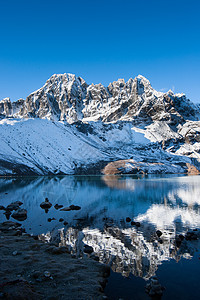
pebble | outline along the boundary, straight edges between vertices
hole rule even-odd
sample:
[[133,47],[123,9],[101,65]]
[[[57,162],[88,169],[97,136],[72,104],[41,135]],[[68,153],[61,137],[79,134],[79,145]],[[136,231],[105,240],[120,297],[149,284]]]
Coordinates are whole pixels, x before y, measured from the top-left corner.
[[162,233],[160,230],[157,230],[156,233],[158,237],[161,237]]
[[18,253],[18,251],[15,251],[11,254],[14,256],[16,256]]
[[64,206],[62,205],[57,204],[53,207],[56,209],[62,208]]
[[49,271],[45,271],[44,274],[44,275],[46,278],[50,278],[51,276],[51,275]]
[[130,217],[127,217],[126,220],[126,222],[130,222],[131,221]]

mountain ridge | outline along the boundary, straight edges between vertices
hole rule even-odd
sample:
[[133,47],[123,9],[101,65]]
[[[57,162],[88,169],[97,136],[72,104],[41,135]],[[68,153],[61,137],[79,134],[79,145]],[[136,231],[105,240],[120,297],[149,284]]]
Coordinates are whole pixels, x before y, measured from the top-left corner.
[[[194,104],[183,94],[174,94],[171,90],[167,93],[157,92],[146,78],[141,75],[127,81],[120,79],[111,83],[106,88],[101,84],[94,84],[88,85],[85,80],[72,74],[65,74],[52,75],[42,87],[29,95],[26,100],[20,99],[12,104],[8,97],[0,101],[0,137],[1,141],[0,158],[0,175],[29,174],[45,175],[50,174],[83,174],[92,173],[98,174],[106,171],[118,173],[185,173],[193,171],[197,174],[200,170],[200,124],[199,117],[200,113],[199,106]],[[111,162],[115,162],[115,168],[105,168]]]
[[198,121],[197,113],[199,110],[198,106],[194,104],[183,94],[174,94],[171,90],[166,93],[158,92],[152,87],[148,79],[141,75],[139,75],[133,79],[131,77],[126,83],[124,79],[119,79],[111,83],[105,88],[101,83],[88,85],[85,80],[73,74],[55,74],[50,77],[42,87],[29,95],[26,100],[20,99],[12,103],[8,97],[0,101],[0,114],[1,118],[6,117],[13,117],[26,118],[33,117],[44,118],[71,123],[78,121],[96,121],[101,120],[105,122],[114,122],[120,120],[136,121],[137,117],[142,118],[146,121],[151,119],[156,120],[173,120],[174,118],[183,119],[191,118]]

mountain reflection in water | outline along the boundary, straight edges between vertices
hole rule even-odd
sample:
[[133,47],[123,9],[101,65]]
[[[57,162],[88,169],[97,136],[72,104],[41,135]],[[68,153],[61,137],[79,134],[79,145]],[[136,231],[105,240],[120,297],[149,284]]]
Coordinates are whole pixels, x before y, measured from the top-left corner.
[[[177,244],[178,235],[186,235],[188,231],[192,231],[199,237],[200,221],[200,176],[147,177],[87,176],[64,176],[62,177],[50,177],[7,179],[0,179],[0,204],[5,206],[15,201],[19,200],[23,202],[23,206],[28,212],[28,218],[23,223],[28,233],[39,234],[41,239],[48,241],[56,241],[61,245],[65,245],[77,256],[83,255],[84,243],[93,247],[95,255],[99,257],[100,262],[109,264],[113,270],[127,277],[131,273],[142,278],[147,279],[154,275],[159,265],[168,260],[173,259],[179,261],[182,257],[190,259],[199,248],[199,240],[183,240]],[[53,206],[58,203],[66,207],[72,204],[82,206],[80,211],[58,211]],[[40,208],[40,204],[46,196],[53,205],[47,214]],[[140,223],[138,227],[126,221],[127,216]],[[60,217],[69,223],[65,226],[59,221]],[[163,233],[160,238],[156,233],[157,229]],[[5,220],[4,213],[0,211],[1,220]],[[48,218],[56,218],[48,223]]]

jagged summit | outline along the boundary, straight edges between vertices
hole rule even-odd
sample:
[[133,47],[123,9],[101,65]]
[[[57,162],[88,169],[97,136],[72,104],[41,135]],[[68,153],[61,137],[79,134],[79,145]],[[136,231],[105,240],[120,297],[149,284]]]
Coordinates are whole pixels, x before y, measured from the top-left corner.
[[200,121],[198,121],[199,107],[195,105],[182,94],[175,94],[171,91],[164,93],[156,91],[151,85],[148,79],[140,75],[127,81],[120,79],[112,82],[106,87],[100,83],[88,85],[85,80],[73,74],[64,73],[51,76],[42,87],[29,95],[25,100],[21,99],[12,103],[8,97],[0,101],[0,138],[1,142],[0,157],[0,174],[68,174],[90,172],[97,174],[102,172],[106,174],[119,173],[169,173],[200,172]]
[[188,100],[184,94],[175,94],[171,91],[164,93],[158,92],[153,89],[148,79],[141,75],[139,75],[133,79],[131,77],[126,83],[124,79],[119,79],[109,84],[107,88],[100,83],[88,85],[82,78],[70,73],[55,74],[50,77],[42,87],[29,95],[25,100],[21,99],[15,102],[11,103],[10,99],[6,98],[0,101],[0,117],[37,118],[66,121],[72,123],[80,120],[84,122],[91,121],[115,122],[121,120],[140,122],[151,122],[157,120],[161,120],[171,122],[182,122],[187,119],[198,120],[197,114],[198,108],[192,102]]

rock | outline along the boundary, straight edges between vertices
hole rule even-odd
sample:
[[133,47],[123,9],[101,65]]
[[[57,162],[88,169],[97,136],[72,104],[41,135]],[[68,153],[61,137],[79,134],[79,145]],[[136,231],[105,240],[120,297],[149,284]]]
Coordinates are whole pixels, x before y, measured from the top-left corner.
[[84,251],[83,249],[84,253],[91,254],[93,251],[93,247],[92,247],[88,245],[84,245]]
[[10,211],[14,210],[18,210],[19,209],[19,205],[20,207],[23,203],[20,201],[16,201],[10,204],[6,207],[6,210],[10,210]]
[[51,222],[52,219],[50,218],[48,218],[48,222]]
[[67,224],[68,226],[68,222],[65,221],[63,224],[66,226]]
[[127,217],[126,220],[126,222],[131,222],[131,221],[130,217]]
[[59,222],[63,222],[64,220],[65,219],[61,218],[60,217]]
[[51,276],[51,275],[49,271],[45,271],[44,274],[44,275],[46,278],[50,278]]
[[11,219],[10,218],[11,212],[10,210],[6,210],[4,213],[4,215],[5,215],[7,220]]
[[71,211],[70,207],[66,207],[61,209],[59,210],[61,211]]
[[131,221],[131,225],[134,226],[136,223],[137,222]]
[[0,210],[6,210],[6,208],[4,206],[0,205]]
[[71,205],[69,206],[71,210],[80,210],[82,208],[79,206],[75,205]]
[[80,206],[72,205],[71,205],[68,207],[62,208],[61,211],[68,211],[75,210],[79,210],[82,208]]
[[43,209],[50,209],[52,205],[49,201],[47,197],[45,200],[45,201],[40,204],[40,207]]
[[163,233],[159,230],[157,230],[156,233],[159,238],[162,234]]
[[18,251],[15,251],[11,254],[14,256],[16,256],[18,253]]
[[135,224],[138,228],[139,227],[141,226],[140,222],[135,222]]
[[17,220],[22,221],[26,220],[27,218],[27,210],[23,209],[18,209],[17,211],[12,214],[12,217]]
[[63,207],[63,205],[61,205],[57,204],[53,207],[58,210],[59,209]]

